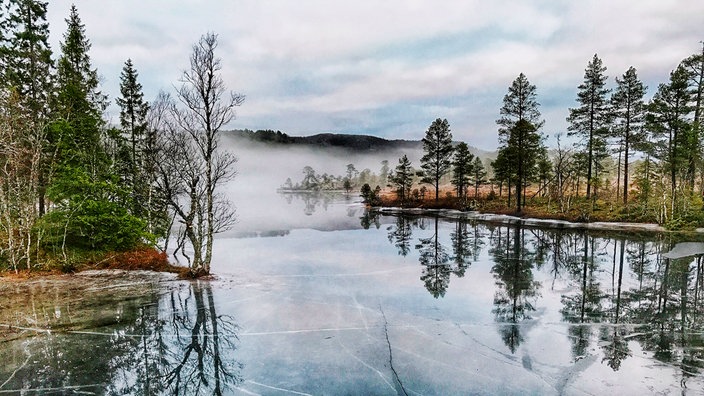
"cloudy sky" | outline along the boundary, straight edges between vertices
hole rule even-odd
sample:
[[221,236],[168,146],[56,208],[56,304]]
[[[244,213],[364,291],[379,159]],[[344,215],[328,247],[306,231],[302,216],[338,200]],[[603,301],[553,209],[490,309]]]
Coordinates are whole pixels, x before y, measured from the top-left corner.
[[[434,118],[448,118],[455,139],[492,151],[497,145],[495,120],[508,86],[522,71],[536,87],[546,122],[543,132],[550,136],[566,129],[567,108],[575,105],[576,87],[581,82],[586,64],[597,52],[608,69],[611,84],[633,64],[649,88],[649,97],[680,60],[700,50],[704,34],[704,1],[686,0],[475,1],[371,0],[340,1],[320,0],[131,0],[109,1],[83,0],[50,0],[49,18],[52,34],[52,48],[58,52],[71,2],[76,4],[92,45],[91,56],[102,78],[103,89],[114,100],[119,91],[119,74],[125,60],[131,58],[140,74],[146,97],[151,100],[160,89],[171,92],[187,62],[192,44],[206,31],[218,33],[225,82],[230,89],[247,95],[232,128],[277,129],[296,136],[323,132],[360,133],[390,138],[420,139]],[[109,115],[116,123],[118,111],[113,104]]]

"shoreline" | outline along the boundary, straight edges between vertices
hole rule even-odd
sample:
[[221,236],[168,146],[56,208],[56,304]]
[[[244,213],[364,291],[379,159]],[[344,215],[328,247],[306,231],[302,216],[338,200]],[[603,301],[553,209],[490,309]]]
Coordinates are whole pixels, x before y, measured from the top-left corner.
[[406,208],[399,207],[371,206],[369,210],[385,215],[409,214],[414,215],[433,215],[450,219],[477,220],[489,223],[512,225],[521,225],[531,227],[552,228],[570,230],[616,231],[629,232],[674,233],[704,235],[704,227],[689,231],[677,231],[669,230],[659,224],[651,223],[607,222],[600,221],[594,222],[574,222],[565,220],[522,217],[512,215],[491,213],[484,213],[477,211],[463,211],[455,209]]

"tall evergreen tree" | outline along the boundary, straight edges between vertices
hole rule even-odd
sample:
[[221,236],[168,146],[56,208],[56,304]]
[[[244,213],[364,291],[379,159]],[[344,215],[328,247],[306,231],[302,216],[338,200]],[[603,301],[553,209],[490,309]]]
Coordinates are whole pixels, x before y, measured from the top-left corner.
[[[689,174],[689,182],[692,187],[694,185],[695,161],[701,165],[702,149],[701,140],[704,139],[704,42],[702,42],[702,53],[692,55],[683,60],[680,65],[687,73],[690,90],[691,100],[691,105],[693,108],[692,133],[699,143],[696,152],[690,153]],[[704,183],[701,188],[704,192]],[[698,158],[693,158],[695,154]],[[704,168],[702,172],[704,177]]]
[[679,67],[671,73],[669,83],[659,85],[658,90],[648,106],[647,125],[654,138],[658,143],[659,150],[656,154],[666,165],[670,179],[670,211],[674,216],[676,190],[678,185],[677,180],[686,174],[689,155],[698,141],[692,133],[692,129],[688,117],[691,111],[690,100],[690,93],[688,87],[686,69]]
[[525,193],[525,188],[530,180],[537,172],[538,156],[545,151],[542,144],[544,138],[538,132],[533,124],[526,120],[520,120],[511,129],[510,136],[504,149],[511,168],[515,169],[516,174],[515,181],[516,207],[517,212],[521,212],[521,208],[525,206],[525,199],[521,200]]
[[503,105],[500,111],[501,117],[495,122],[500,126],[499,131],[500,139],[509,135],[511,130],[518,121],[524,120],[529,122],[539,129],[545,123],[541,118],[541,114],[539,110],[540,105],[537,100],[536,86],[531,84],[523,73],[521,73],[512,83],[503,99]]
[[472,181],[475,189],[474,194],[475,199],[478,195],[478,191],[479,187],[487,182],[486,175],[487,177],[487,173],[481,160],[478,156],[474,158],[472,165]]
[[455,148],[454,156],[452,162],[452,170],[453,174],[451,183],[452,182],[456,189],[458,198],[466,198],[468,185],[470,185],[473,168],[474,155],[470,153],[467,144],[461,141]]
[[14,29],[9,17],[10,6],[10,2],[0,1],[0,94],[6,96],[7,74],[7,69],[9,49],[9,42],[8,42],[10,34]]
[[106,96],[99,91],[99,83],[97,70],[92,67],[89,52],[91,45],[85,33],[85,27],[82,23],[75,5],[72,5],[68,19],[66,19],[67,27],[61,47],[61,55],[57,63],[57,95],[54,107],[57,116],[68,122],[74,130],[74,142],[79,151],[91,153],[100,147],[100,129],[102,125],[102,113],[106,106]]
[[570,124],[568,128],[569,136],[579,136],[586,145],[587,157],[587,188],[586,193],[588,199],[591,195],[594,172],[595,158],[594,151],[598,142],[605,140],[609,123],[610,108],[609,110],[607,94],[611,91],[604,86],[608,77],[603,74],[606,70],[596,53],[585,69],[584,82],[578,86],[578,95],[577,100],[579,107],[569,109],[567,120]]
[[437,203],[439,196],[439,183],[441,178],[450,170],[453,150],[452,141],[448,120],[437,118],[430,126],[422,140],[424,152],[425,153],[421,159],[421,168],[423,169],[424,175],[422,182],[433,184],[435,189],[435,200]]
[[399,162],[395,169],[395,172],[389,176],[389,180],[396,189],[398,198],[402,201],[405,201],[409,196],[413,181],[413,168],[411,167],[411,163],[405,154],[399,160]]
[[142,85],[137,81],[138,75],[130,58],[125,63],[120,78],[120,88],[121,96],[115,100],[120,107],[120,123],[124,137],[127,142],[128,153],[125,169],[124,178],[132,192],[132,213],[141,217],[147,209],[143,206],[147,203],[148,178],[145,174],[145,166],[147,123],[148,104],[144,101],[142,89]]
[[521,203],[522,192],[527,184],[529,177],[537,163],[537,157],[542,146],[542,137],[538,131],[543,122],[539,109],[539,104],[536,99],[536,87],[529,82],[522,72],[513,82],[504,98],[504,104],[500,110],[501,118],[496,121],[499,126],[499,140],[501,145],[500,150],[504,151],[508,166],[516,171],[516,207],[519,212],[526,202]]
[[[16,0],[10,3],[14,5],[10,10],[7,24],[14,27],[8,38],[7,46],[3,51],[5,61],[4,67],[5,81],[8,86],[17,91],[22,109],[27,123],[27,130],[36,136],[32,139],[40,144],[43,149],[46,132],[45,128],[49,118],[49,107],[51,96],[53,92],[52,78],[54,65],[51,58],[52,52],[48,43],[49,37],[49,26],[46,20],[47,8],[47,3],[34,0]],[[43,215],[45,211],[45,196],[47,166],[44,153],[40,150],[37,187],[37,195],[39,215]]]
[[642,138],[641,129],[644,121],[645,113],[645,105],[643,99],[647,89],[638,78],[635,67],[630,67],[621,78],[616,77],[617,87],[610,99],[614,118],[614,136],[619,139],[624,153],[623,184],[623,204],[627,204],[628,199],[629,173],[629,161],[631,149]]
[[60,251],[64,260],[70,261],[69,248],[96,250],[115,250],[130,249],[143,239],[145,223],[129,213],[125,205],[129,201],[126,189],[120,185],[118,176],[112,173],[104,145],[102,112],[105,107],[105,97],[98,90],[97,71],[92,68],[89,53],[90,45],[76,9],[73,5],[67,23],[68,27],[61,47],[62,51],[57,70],[57,93],[53,114],[56,119],[49,127],[50,152],[56,154],[52,159],[53,174],[48,184],[47,195],[56,207],[44,217],[47,233],[46,242]]
[[8,84],[18,91],[30,120],[36,123],[45,121],[47,117],[49,100],[52,90],[51,81],[53,62],[51,58],[52,52],[48,43],[49,37],[49,26],[46,20],[47,8],[47,3],[34,0],[16,0],[14,6],[9,17],[9,22],[15,28],[8,40],[8,52],[6,69]]
[[704,42],[702,42],[702,49],[701,53],[692,55],[688,57],[681,62],[681,66],[686,70],[688,76],[692,99],[692,104],[694,108],[694,121],[700,129],[699,128],[700,133],[704,123]]

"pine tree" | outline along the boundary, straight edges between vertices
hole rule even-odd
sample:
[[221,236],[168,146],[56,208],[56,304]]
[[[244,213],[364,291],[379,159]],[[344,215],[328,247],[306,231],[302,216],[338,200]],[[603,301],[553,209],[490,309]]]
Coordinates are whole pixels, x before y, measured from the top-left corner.
[[411,164],[406,155],[404,155],[399,160],[399,164],[397,165],[393,174],[389,176],[389,180],[396,189],[398,198],[403,202],[409,197],[413,181],[413,171]]
[[692,103],[694,107],[694,122],[698,123],[700,128],[701,128],[704,123],[704,42],[702,42],[702,53],[692,55],[681,62],[681,66],[687,71],[692,98]]
[[587,198],[591,197],[595,158],[594,151],[598,140],[605,140],[610,112],[606,95],[611,91],[604,86],[608,77],[603,74],[606,70],[596,53],[585,70],[584,81],[579,86],[577,101],[581,106],[574,108],[570,108],[567,120],[570,124],[568,136],[580,136],[586,145],[587,157],[587,188],[586,192]]
[[675,195],[678,184],[677,179],[687,173],[689,154],[696,149],[697,140],[693,134],[688,116],[692,109],[689,103],[690,97],[687,80],[687,73],[684,68],[679,67],[670,74],[670,81],[666,84],[660,84],[656,93],[648,106],[647,127],[657,142],[659,149],[655,154],[665,163],[670,179],[670,214],[675,215]]
[[515,170],[516,202],[517,211],[520,211],[525,202],[521,203],[521,197],[530,175],[535,172],[535,167],[537,163],[537,157],[542,147],[542,137],[538,131],[543,122],[539,109],[539,104],[536,99],[536,87],[530,83],[522,72],[513,82],[504,98],[504,104],[500,110],[501,118],[496,121],[499,126],[499,140],[501,145],[500,150],[504,151],[505,158],[509,167]]
[[510,193],[511,182],[515,177],[515,170],[511,168],[508,158],[509,151],[505,148],[499,148],[496,159],[490,162],[493,173],[492,183],[499,185],[499,196],[502,196],[504,183],[507,183],[508,196],[507,205],[510,206],[510,202],[511,192]]
[[46,20],[47,8],[47,3],[34,0],[16,0],[15,5],[9,17],[9,23],[16,27],[8,39],[8,49],[6,71],[8,84],[18,91],[29,118],[35,124],[46,121],[48,114],[48,106],[52,88],[51,78],[53,69],[52,52],[48,43],[49,37],[49,26]]
[[14,31],[14,27],[11,22],[9,15],[11,2],[0,1],[0,94],[6,97],[7,93],[5,89],[7,85],[8,56],[9,54],[9,37],[11,32]]
[[[704,42],[702,42],[702,53],[692,55],[682,61],[680,65],[687,73],[691,99],[690,100],[693,108],[692,133],[700,143],[704,137]],[[702,146],[699,143],[698,148],[696,153],[690,153],[689,175],[689,182],[692,187],[694,183],[695,161],[701,157]],[[704,190],[704,183],[701,188]],[[693,157],[696,154],[697,158]]]
[[472,177],[475,190],[474,194],[475,198],[478,196],[478,191],[479,187],[487,182],[486,175],[487,177],[487,173],[483,164],[479,157],[475,157],[472,166]]
[[85,34],[85,28],[80,19],[76,7],[72,5],[69,17],[66,21],[67,28],[61,48],[62,53],[57,64],[57,95],[54,107],[57,116],[65,121],[70,128],[63,128],[60,134],[54,134],[52,143],[58,145],[58,151],[60,156],[59,161],[80,162],[90,167],[89,171],[95,175],[98,171],[98,167],[105,164],[104,152],[101,145],[102,112],[106,106],[106,97],[98,91],[98,77],[97,72],[92,66],[88,52],[91,48],[91,44]]
[[466,198],[466,192],[467,188],[470,184],[470,179],[472,175],[473,167],[474,155],[470,153],[467,144],[462,142],[456,146],[452,163],[452,172],[453,170],[452,183],[456,189],[458,198]]
[[628,199],[629,173],[629,164],[630,152],[634,144],[637,144],[639,139],[642,139],[641,129],[643,125],[645,114],[645,105],[643,99],[647,89],[638,78],[635,67],[630,67],[621,78],[616,77],[617,87],[611,98],[611,103],[614,119],[614,135],[618,138],[623,149],[624,157],[623,180],[623,205],[627,204]]
[[130,58],[125,63],[120,78],[120,88],[121,96],[115,100],[120,107],[120,123],[124,138],[128,144],[127,162],[124,167],[127,172],[122,175],[132,193],[132,213],[137,216],[142,216],[148,210],[145,206],[149,185],[148,179],[145,175],[145,160],[148,104],[144,101],[142,89],[142,85],[137,81],[138,75]]
[[5,61],[4,69],[5,81],[8,86],[17,91],[27,124],[28,130],[36,136],[32,139],[41,145],[40,155],[38,159],[38,167],[37,195],[39,215],[45,214],[45,193],[47,173],[46,157],[44,153],[45,129],[49,119],[49,108],[51,96],[53,92],[53,62],[51,58],[52,52],[48,43],[49,37],[49,26],[46,21],[47,3],[33,0],[17,0],[10,3],[14,5],[10,10],[7,24],[14,27],[8,38],[7,46],[3,51]]
[[435,188],[435,201],[437,202],[439,198],[439,183],[441,178],[450,170],[453,150],[452,141],[452,135],[450,132],[449,124],[446,119],[442,120],[437,118],[430,126],[422,140],[425,153],[421,159],[421,168],[423,169],[424,175],[422,182],[433,184]]
[[501,117],[495,122],[500,126],[499,131],[499,137],[508,136],[511,130],[518,121],[524,120],[529,122],[539,129],[544,124],[544,120],[541,120],[541,114],[539,110],[540,105],[537,100],[536,86],[531,84],[523,73],[521,73],[512,83],[503,99],[503,105],[500,111]]
[[90,45],[76,9],[73,5],[67,22],[68,28],[61,46],[62,52],[57,69],[57,95],[53,107],[55,120],[49,126],[50,146],[48,152],[56,153],[52,160],[53,171],[47,190],[47,195],[55,207],[43,219],[47,233],[46,242],[54,247],[66,262],[71,260],[70,248],[85,250],[120,250],[133,248],[145,235],[145,222],[129,213],[125,205],[129,203],[127,190],[120,184],[118,175],[112,173],[105,148],[103,136],[104,122],[101,116],[105,106],[105,98],[98,90],[97,71],[92,68],[89,53]]

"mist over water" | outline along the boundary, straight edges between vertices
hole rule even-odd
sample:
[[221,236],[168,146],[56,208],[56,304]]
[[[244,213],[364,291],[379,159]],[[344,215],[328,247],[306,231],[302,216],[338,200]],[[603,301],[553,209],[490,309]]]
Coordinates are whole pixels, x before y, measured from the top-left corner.
[[[292,197],[277,193],[279,189],[289,177],[294,184],[303,178],[302,170],[306,166],[311,166],[318,174],[345,175],[348,164],[352,163],[359,172],[367,168],[377,175],[381,168],[381,161],[388,160],[390,170],[395,167],[400,157],[406,154],[416,167],[419,167],[420,150],[388,151],[373,153],[352,154],[348,151],[336,148],[320,148],[297,145],[282,145],[259,143],[236,138],[224,134],[221,143],[221,149],[230,151],[238,157],[236,178],[220,190],[237,209],[238,222],[230,231],[219,236],[239,235],[255,232],[262,232],[300,228],[329,228],[330,223],[339,222],[348,211],[347,205],[360,210],[361,199],[358,192],[353,192],[345,196],[322,193],[317,196],[311,196],[306,204],[306,197],[299,195]],[[311,201],[317,201],[315,212],[311,212],[305,208],[311,205]],[[344,205],[329,205],[331,200]]]

